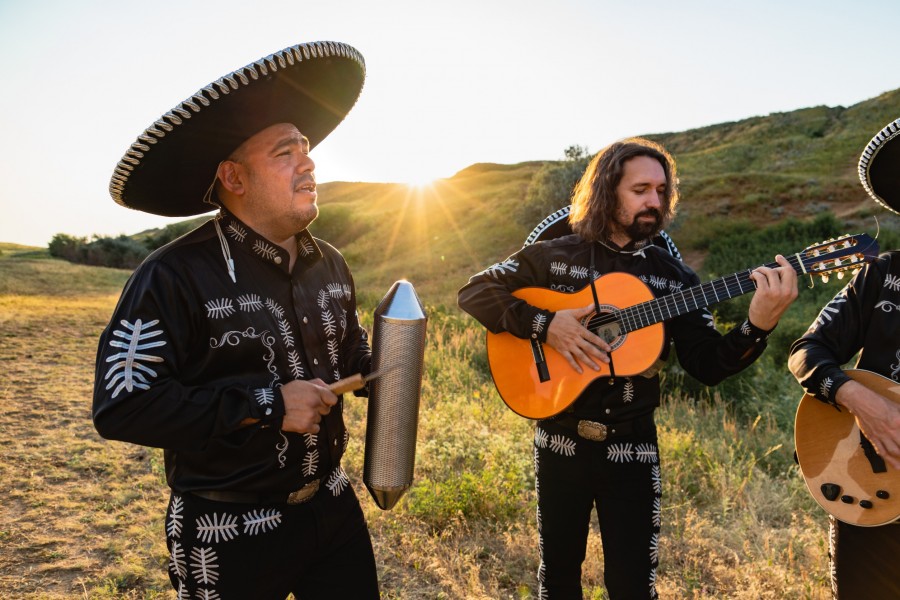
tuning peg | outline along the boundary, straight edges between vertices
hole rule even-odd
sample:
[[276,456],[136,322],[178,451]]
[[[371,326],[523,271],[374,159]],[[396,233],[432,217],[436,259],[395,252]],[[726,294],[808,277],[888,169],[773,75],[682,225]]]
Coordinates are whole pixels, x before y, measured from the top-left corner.
[[844,271],[840,271],[837,273],[837,277],[840,281],[841,280],[844,278]]
[[824,274],[821,276],[823,283],[827,284],[829,280],[829,276],[828,274]]

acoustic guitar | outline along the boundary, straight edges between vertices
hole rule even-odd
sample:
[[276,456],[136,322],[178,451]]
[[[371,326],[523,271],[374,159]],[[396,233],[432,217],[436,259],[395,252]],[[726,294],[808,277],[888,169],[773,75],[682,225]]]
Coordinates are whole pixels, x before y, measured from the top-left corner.
[[[877,526],[890,523],[900,518],[900,473],[889,466],[875,452],[871,444],[862,434],[853,415],[846,409],[838,410],[808,394],[801,399],[795,419],[795,445],[802,475],[811,494],[818,504],[838,520],[857,526]],[[900,402],[900,383],[869,371],[856,369],[845,371],[851,378],[895,403]]]
[[[608,273],[595,280],[601,310],[583,319],[583,325],[609,343],[616,377],[643,374],[654,365],[662,352],[665,340],[664,321],[755,290],[755,285],[750,278],[751,268],[719,279],[655,298],[650,289],[636,276],[619,272]],[[511,410],[529,419],[545,419],[564,411],[594,379],[611,376],[608,365],[602,363],[600,372],[585,368],[581,375],[573,370],[563,356],[550,347],[533,340],[518,338],[507,332],[487,333],[487,353],[492,376],[500,396]],[[813,245],[786,258],[798,274],[821,275],[826,282],[829,273],[855,269],[878,255],[878,244],[867,234],[847,236]],[[589,285],[576,293],[564,293],[537,287],[527,287],[514,291],[513,295],[537,307],[552,311],[583,307],[594,302]],[[776,262],[764,266],[776,268]]]

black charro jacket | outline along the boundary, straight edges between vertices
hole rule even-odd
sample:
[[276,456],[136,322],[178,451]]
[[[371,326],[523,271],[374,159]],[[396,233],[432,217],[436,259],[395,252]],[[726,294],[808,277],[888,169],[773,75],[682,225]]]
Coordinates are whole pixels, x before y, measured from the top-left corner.
[[[94,424],[101,436],[165,449],[167,482],[174,491],[219,490],[277,494],[293,492],[313,480],[325,478],[326,485],[343,487],[347,482],[339,463],[348,439],[340,403],[324,418],[318,435],[289,433],[279,430],[284,407],[279,387],[294,379],[321,379],[328,383],[357,372],[369,373],[370,353],[367,334],[358,321],[354,284],[347,266],[337,249],[303,231],[296,236],[299,255],[292,273],[287,252],[263,238],[224,210],[217,218],[223,236],[217,235],[215,219],[150,255],[128,280],[111,320],[99,340],[93,409]],[[241,428],[244,418],[262,419],[258,424]],[[233,260],[235,281],[229,273],[226,256]]]

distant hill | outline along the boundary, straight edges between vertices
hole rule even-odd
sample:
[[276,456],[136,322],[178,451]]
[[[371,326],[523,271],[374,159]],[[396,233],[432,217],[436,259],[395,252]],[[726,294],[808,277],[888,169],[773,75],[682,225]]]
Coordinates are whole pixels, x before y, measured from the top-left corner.
[[[807,219],[828,210],[847,224],[847,231],[874,231],[873,213],[881,216],[882,229],[898,225],[867,198],[858,182],[856,167],[860,152],[876,132],[900,114],[900,88],[849,107],[814,107],[672,133],[642,134],[665,145],[678,161],[682,199],[675,224],[669,229],[690,265],[699,268],[710,241],[736,223],[748,223],[754,227],[765,227],[789,217]],[[334,244],[344,253],[354,272],[358,289],[371,301],[379,299],[394,281],[403,277],[413,282],[424,302],[454,305],[456,291],[470,276],[519,248],[531,227],[518,224],[514,216],[535,173],[549,161],[532,161],[515,164],[478,163],[423,188],[391,183],[330,182],[319,185],[320,218],[311,226],[314,233]],[[151,237],[159,230],[149,230],[132,236],[136,239]]]
[[[644,134],[669,148],[678,163],[682,195],[679,215],[670,231],[696,268],[707,245],[721,228],[744,220],[760,228],[789,217],[808,219],[826,210],[835,213],[852,230],[874,231],[873,214],[880,214],[883,228],[891,225],[891,218],[876,209],[860,187],[855,167],[862,149],[884,125],[900,116],[900,88],[850,107],[813,107],[674,133]],[[529,182],[543,160],[512,165],[476,164],[434,184],[432,188],[416,189],[399,184],[327,183],[320,186],[321,217],[312,227],[317,234],[336,243],[349,260],[360,290],[382,293],[396,278],[407,277],[427,300],[453,303],[456,289],[471,275],[519,248],[529,230],[512,219],[516,205],[523,201]]]

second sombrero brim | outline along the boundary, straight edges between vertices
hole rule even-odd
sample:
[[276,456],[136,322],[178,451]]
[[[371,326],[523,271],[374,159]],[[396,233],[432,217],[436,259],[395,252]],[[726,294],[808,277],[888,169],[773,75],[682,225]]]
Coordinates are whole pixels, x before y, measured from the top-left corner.
[[862,185],[873,199],[887,208],[900,214],[900,120],[899,118],[882,129],[869,143],[863,152],[859,162],[859,175]]

